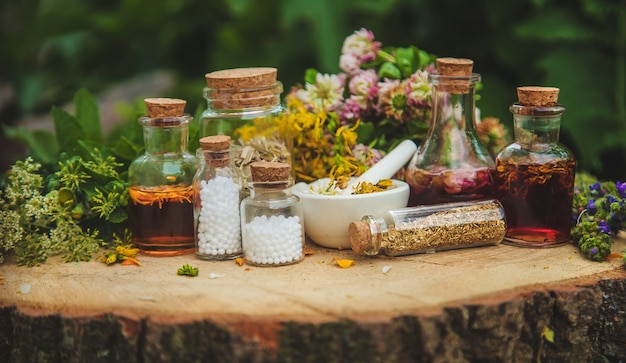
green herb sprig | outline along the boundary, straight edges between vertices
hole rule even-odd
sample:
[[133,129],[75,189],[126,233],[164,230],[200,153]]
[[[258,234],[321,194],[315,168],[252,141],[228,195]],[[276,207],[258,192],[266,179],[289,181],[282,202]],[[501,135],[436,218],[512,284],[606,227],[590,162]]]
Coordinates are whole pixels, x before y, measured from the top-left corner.
[[194,277],[198,276],[199,272],[199,269],[188,264],[186,264],[177,270],[177,275],[181,275]]
[[0,181],[0,264],[7,253],[13,252],[18,264],[32,266],[45,262],[49,256],[60,254],[66,262],[90,260],[95,253],[109,241],[116,241],[120,244],[130,243],[127,225],[128,186],[126,173],[129,163],[143,151],[143,147],[125,136],[117,137],[113,144],[107,143],[102,134],[97,102],[87,90],[79,90],[74,97],[74,115],[54,106],[51,112],[55,129],[54,134],[17,128],[5,128],[7,136],[22,141],[29,147],[30,156],[15,163],[8,173]]

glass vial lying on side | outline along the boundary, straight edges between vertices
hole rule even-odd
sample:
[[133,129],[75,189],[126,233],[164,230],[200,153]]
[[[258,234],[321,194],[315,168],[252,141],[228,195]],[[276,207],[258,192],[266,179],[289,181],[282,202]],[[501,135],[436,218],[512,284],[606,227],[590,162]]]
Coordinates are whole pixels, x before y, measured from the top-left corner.
[[506,232],[506,221],[503,207],[496,199],[448,203],[406,208],[388,211],[385,218],[375,218],[371,216],[364,216],[361,221],[352,222],[349,227],[350,240],[353,251],[359,254],[396,256],[498,244],[503,240]]

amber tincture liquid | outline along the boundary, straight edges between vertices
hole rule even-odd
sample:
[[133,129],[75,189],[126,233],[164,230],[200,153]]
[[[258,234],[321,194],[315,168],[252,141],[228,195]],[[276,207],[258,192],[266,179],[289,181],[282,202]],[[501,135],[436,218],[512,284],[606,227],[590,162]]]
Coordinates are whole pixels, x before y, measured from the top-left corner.
[[506,212],[507,226],[506,240],[529,246],[545,246],[564,243],[569,240],[572,226],[572,219],[571,215],[576,161],[572,157],[543,164],[519,163],[497,160],[497,179],[499,199]]
[[168,256],[191,253],[195,252],[193,224],[189,223],[193,218],[192,190],[190,186],[175,186],[141,187],[134,186],[129,189],[131,200],[129,208],[130,212],[129,218],[133,235],[134,244],[145,254],[164,256]]

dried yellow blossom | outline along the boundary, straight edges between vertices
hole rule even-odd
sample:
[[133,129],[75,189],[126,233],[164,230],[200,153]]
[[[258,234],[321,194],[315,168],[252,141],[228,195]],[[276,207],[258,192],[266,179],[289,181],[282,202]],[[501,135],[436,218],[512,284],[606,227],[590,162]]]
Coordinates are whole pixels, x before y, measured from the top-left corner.
[[333,260],[337,263],[338,266],[345,269],[349,268],[355,264],[355,263],[353,260],[345,259],[334,258]]

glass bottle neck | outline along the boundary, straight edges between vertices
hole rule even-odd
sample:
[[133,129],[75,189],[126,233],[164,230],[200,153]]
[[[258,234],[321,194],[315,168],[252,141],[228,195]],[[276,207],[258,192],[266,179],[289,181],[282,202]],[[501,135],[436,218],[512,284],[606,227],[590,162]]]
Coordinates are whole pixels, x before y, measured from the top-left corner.
[[185,115],[180,117],[158,118],[141,117],[139,121],[143,128],[144,145],[146,153],[151,154],[179,154],[187,152],[189,134],[188,129],[191,116]]
[[559,142],[560,125],[561,117],[565,109],[561,106],[545,107],[532,107],[515,104],[509,108],[513,114],[514,122],[514,130],[515,140],[522,145],[532,145],[553,144]]
[[251,198],[258,199],[282,199],[291,197],[292,193],[291,189],[287,183],[282,183],[282,188],[278,185],[266,185],[257,183],[253,183],[249,185],[250,194]]

